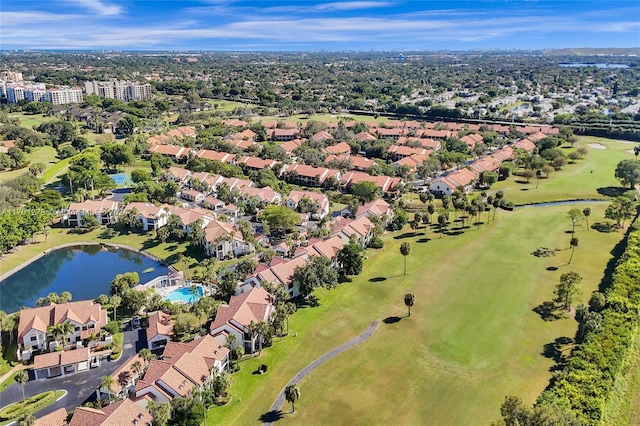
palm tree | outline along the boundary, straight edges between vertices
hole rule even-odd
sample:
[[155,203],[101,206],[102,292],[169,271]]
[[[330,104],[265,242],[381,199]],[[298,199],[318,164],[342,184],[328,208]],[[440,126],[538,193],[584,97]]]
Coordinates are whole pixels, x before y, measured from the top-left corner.
[[113,308],[113,311],[114,321],[116,321],[116,314],[118,306],[120,306],[122,299],[119,295],[114,295],[110,298],[110,302]]
[[410,244],[409,242],[403,242],[400,247],[400,251],[403,256],[404,262],[404,274],[406,277],[406,258],[410,253],[411,249]]
[[574,237],[570,239],[571,255],[568,264],[570,264],[572,260],[575,248],[576,247],[578,246],[579,242],[578,238]]
[[292,385],[288,385],[285,389],[285,396],[286,400],[292,404],[292,411],[294,414],[295,410],[295,403],[300,397],[300,391],[297,385],[293,384]]
[[75,328],[69,321],[65,321],[67,322],[62,323],[60,329],[63,335],[63,340],[66,340],[66,338],[69,334],[73,334]]
[[25,370],[20,370],[14,377],[14,379],[17,383],[21,385],[22,392],[23,396],[23,403],[24,405],[26,399],[25,395],[24,388],[25,385],[28,380],[28,375]]
[[141,361],[135,361],[132,365],[133,370],[134,370],[137,376],[142,369],[142,364],[139,362]]
[[101,389],[105,388],[108,392],[109,403],[111,403],[113,388],[115,384],[115,379],[111,376],[102,376],[101,378],[100,387]]
[[440,214],[438,217],[438,222],[440,229],[440,237],[441,239],[445,232],[446,231],[447,217],[445,214]]
[[192,301],[195,302],[198,298],[200,295],[198,290],[198,286],[194,284],[193,283],[190,287],[190,293],[192,297]]
[[57,342],[62,346],[65,345],[61,341],[61,337],[63,337],[64,333],[62,328],[62,324],[58,324],[56,325],[48,326],[47,329],[47,334],[52,337]]
[[247,329],[249,333],[250,337],[251,352],[251,356],[253,356],[254,352],[254,344],[253,339],[257,332],[257,328],[258,326],[253,320],[247,325]]
[[585,207],[582,212],[585,217],[587,230],[588,232],[589,228],[588,217],[589,217],[591,213],[591,209],[589,207]]
[[410,317],[411,313],[411,307],[414,305],[415,301],[415,295],[411,293],[407,293],[404,297],[404,302],[405,304],[408,308],[408,317]]
[[579,304],[576,308],[574,319],[579,323],[578,335],[581,342],[583,338],[585,330],[585,324],[587,320],[589,313],[588,307],[583,304]]
[[154,357],[153,353],[147,348],[143,348],[139,353],[139,355],[145,362],[145,367],[148,366],[149,363]]
[[259,356],[261,356],[261,352],[263,348],[263,343],[265,339],[265,337],[269,334],[270,330],[270,327],[268,323],[264,321],[257,322],[257,326],[256,330],[258,334],[259,346]]

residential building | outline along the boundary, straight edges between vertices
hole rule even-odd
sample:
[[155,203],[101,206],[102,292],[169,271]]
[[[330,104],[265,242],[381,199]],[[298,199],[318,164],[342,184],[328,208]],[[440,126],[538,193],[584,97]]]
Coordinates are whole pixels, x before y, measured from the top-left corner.
[[385,194],[393,191],[402,181],[402,179],[397,177],[383,176],[385,175],[375,176],[369,175],[368,173],[356,171],[350,171],[341,176],[340,185],[345,188],[356,183],[363,181],[370,181],[375,183],[378,188]]
[[451,195],[459,188],[463,189],[466,194],[473,189],[473,184],[477,177],[477,175],[472,171],[466,168],[462,168],[454,171],[444,176],[443,176],[436,179],[430,184],[429,191],[437,195]]
[[330,169],[322,167],[314,167],[303,164],[293,163],[288,166],[285,170],[285,175],[286,179],[294,183],[306,186],[321,186],[325,184],[328,179],[332,177],[337,179],[341,176],[339,170]]
[[246,242],[243,238],[241,233],[236,228],[234,224],[214,220],[207,225],[204,229],[205,233],[204,240],[204,248],[208,257],[215,257],[221,260],[230,257],[236,257],[246,253],[254,252],[255,248],[251,243]]
[[165,205],[160,206],[156,206],[150,203],[138,202],[132,202],[125,207],[124,211],[127,211],[135,209],[136,213],[135,219],[139,221],[142,230],[146,231],[151,230],[156,230],[167,224],[168,218],[171,213],[169,206]]
[[87,370],[90,368],[90,362],[91,356],[89,347],[84,347],[73,350],[56,351],[38,355],[34,357],[33,365],[34,377],[36,380],[44,378],[49,378],[64,375],[68,375]]
[[355,218],[357,219],[365,216],[370,217],[375,216],[381,218],[383,227],[385,227],[390,222],[393,217],[393,210],[388,202],[382,199],[378,199],[360,206],[355,214]]
[[155,359],[150,362],[143,378],[137,381],[134,394],[137,399],[141,398],[147,395],[156,402],[169,402],[175,397],[180,396],[184,397],[206,384],[218,374],[228,368],[229,350],[211,335],[207,334],[188,343],[168,342],[162,354],[162,359]]
[[153,423],[153,419],[150,413],[132,400],[127,398],[121,401],[108,405],[100,409],[96,409],[82,406],[76,408],[71,420],[68,426],[118,426],[122,425],[141,426],[151,426]]
[[187,147],[170,145],[152,145],[148,150],[150,154],[156,153],[161,155],[170,157],[174,160],[178,162],[187,160],[189,156],[193,149]]
[[105,199],[101,200],[89,200],[82,202],[75,202],[70,204],[63,219],[67,226],[72,227],[76,227],[82,225],[82,217],[85,215],[93,215],[101,225],[106,225],[115,223],[117,215],[119,211],[119,203],[110,199]]
[[200,204],[204,202],[205,196],[204,194],[200,192],[195,190],[188,189],[187,190],[183,190],[180,194],[181,198],[187,201],[192,202],[198,204]]
[[362,248],[366,248],[366,247],[373,236],[373,231],[374,225],[366,215],[355,219],[348,219],[340,216],[334,224],[333,224],[331,236],[338,236],[345,245],[349,243],[350,239],[354,238]]
[[338,144],[332,145],[325,148],[323,150],[325,153],[330,154],[338,155],[343,154],[351,154],[351,147],[348,143],[344,142],[339,142]]
[[330,204],[328,199],[324,194],[310,191],[306,191],[292,190],[286,200],[285,204],[289,209],[297,210],[300,202],[305,198],[309,199],[316,207],[316,211],[310,211],[312,218],[318,220],[329,214]]
[[125,360],[110,376],[113,378],[114,384],[110,389],[103,387],[97,388],[96,395],[98,399],[102,399],[106,396],[110,395],[116,398],[127,397],[131,394],[135,387],[136,382],[142,375],[144,370],[144,366],[146,362],[138,353]]
[[260,204],[278,204],[282,202],[282,196],[278,193],[273,190],[268,186],[262,188],[252,187],[245,187],[240,190],[242,197],[245,202],[249,201],[253,199],[257,200]]
[[87,94],[95,94],[102,97],[109,98],[113,98],[125,101],[138,100],[147,100],[151,99],[152,91],[150,83],[122,81],[115,80],[111,80],[109,81],[85,81],[85,90]]
[[52,88],[47,90],[47,100],[54,105],[68,104],[73,103],[83,103],[83,93],[81,88],[77,87],[60,87],[58,88]]
[[60,304],[53,303],[48,306],[25,309],[20,310],[18,329],[18,343],[22,349],[30,348],[41,350],[46,350],[47,327],[68,322],[72,324],[74,330],[64,338],[66,343],[77,343],[89,338],[92,333],[98,333],[100,329],[107,324],[107,312],[99,304],[92,301],[79,301]]
[[307,262],[306,256],[301,256],[296,258],[282,261],[272,261],[272,266],[268,266],[260,264],[254,273],[248,276],[239,288],[237,294],[246,292],[253,288],[262,288],[262,285],[266,282],[283,287],[288,293],[290,297],[297,297],[300,293],[300,289],[299,284],[292,279],[296,268],[305,266]]
[[147,341],[149,350],[157,350],[165,347],[170,340],[173,333],[173,329],[174,323],[170,315],[165,313],[162,311],[156,311],[151,313],[150,313],[148,318],[149,324],[148,328],[146,330]]
[[65,408],[60,408],[50,413],[39,417],[35,420],[34,426],[67,426],[67,418],[68,414]]
[[248,327],[250,323],[257,323],[263,321],[269,322],[275,310],[274,301],[274,297],[265,290],[261,288],[252,288],[251,290],[236,296],[231,296],[230,300],[228,305],[219,305],[214,321],[210,324],[210,334],[219,341],[223,345],[227,343],[227,336],[232,334],[236,336],[236,345],[243,345],[246,353],[252,353],[258,350],[260,335],[250,333]]

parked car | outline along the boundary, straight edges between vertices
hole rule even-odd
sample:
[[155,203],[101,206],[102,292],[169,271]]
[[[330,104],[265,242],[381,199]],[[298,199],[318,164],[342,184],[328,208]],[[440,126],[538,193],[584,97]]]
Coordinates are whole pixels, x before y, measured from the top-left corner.
[[132,327],[134,328],[138,328],[140,325],[140,318],[138,316],[134,316],[131,321]]

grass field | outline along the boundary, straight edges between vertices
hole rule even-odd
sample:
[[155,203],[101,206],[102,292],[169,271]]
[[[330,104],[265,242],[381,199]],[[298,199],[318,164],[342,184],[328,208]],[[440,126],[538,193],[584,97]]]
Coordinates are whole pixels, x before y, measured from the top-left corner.
[[31,115],[23,113],[13,113],[8,116],[13,117],[17,117],[20,121],[21,126],[26,127],[30,129],[34,126],[38,126],[44,122],[49,121],[56,119],[55,117],[51,116],[46,116],[42,114]]
[[[47,170],[54,166],[59,161],[56,157],[56,150],[50,146],[44,146],[42,147],[34,148],[30,153],[26,154],[26,160],[32,163],[42,162],[47,166]],[[0,183],[2,183],[12,179],[28,171],[28,167],[20,169],[0,172]]]
[[[396,323],[381,325],[372,338],[320,367],[300,384],[302,396],[295,415],[285,415],[282,424],[378,424],[390,422],[397,424],[485,424],[499,417],[499,407],[506,394],[518,394],[530,404],[547,384],[554,364],[551,354],[543,355],[546,346],[562,336],[573,337],[577,324],[571,318],[550,322],[543,321],[532,309],[552,296],[553,288],[561,273],[574,269],[583,276],[581,300],[586,300],[599,284],[611,255],[610,251],[622,237],[622,233],[604,234],[582,228],[576,232],[580,243],[571,266],[567,266],[570,223],[564,216],[568,207],[527,208],[500,215],[497,221],[459,235],[441,238],[436,234],[413,236],[411,232],[386,239],[386,247],[380,251],[369,251],[362,275],[330,292],[320,291],[321,307],[302,309],[291,318],[291,330],[298,333],[267,349],[261,358],[243,362],[241,373],[234,375],[233,404],[210,411],[209,424],[254,424],[268,409],[278,392],[293,375],[312,360],[360,333],[375,319],[400,318]],[[403,240],[411,243],[412,251],[408,258],[408,276],[402,276],[402,259],[398,249]],[[537,258],[531,254],[539,245],[559,249],[557,257]],[[417,296],[411,319],[407,318],[402,296],[407,292],[412,292]],[[267,376],[251,374],[261,362],[270,366]],[[603,206],[592,205],[592,222],[602,218]]]
[[389,120],[385,117],[381,117],[375,118],[373,115],[369,116],[342,114],[314,114],[312,115],[302,114],[292,115],[287,117],[275,116],[270,116],[260,117],[258,120],[262,122],[267,121],[280,120],[294,122],[320,121],[323,122],[337,122],[342,120],[346,121],[379,122],[384,122]]
[[[493,185],[492,190],[503,190],[507,199],[517,204],[584,198],[606,198],[606,194],[610,194],[612,187],[619,188],[620,184],[615,178],[614,171],[617,163],[626,158],[633,158],[633,154],[625,151],[632,150],[634,145],[630,143],[601,138],[582,136],[578,144],[587,148],[589,152],[585,158],[573,164],[567,164],[559,171],[551,173],[548,179],[541,179],[536,190],[536,178],[527,183],[517,176],[511,176],[506,180]],[[608,149],[597,149],[589,148],[588,144],[604,144]],[[566,149],[568,153],[572,149]]]

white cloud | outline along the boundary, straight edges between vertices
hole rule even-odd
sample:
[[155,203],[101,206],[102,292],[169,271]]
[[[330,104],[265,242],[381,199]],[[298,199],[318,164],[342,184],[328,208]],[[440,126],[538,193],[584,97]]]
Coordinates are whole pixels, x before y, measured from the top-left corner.
[[[346,49],[354,46],[424,48],[442,47],[457,43],[476,48],[481,42],[483,46],[506,46],[518,47],[519,40],[536,38],[543,40],[551,34],[569,33],[582,34],[618,33],[617,37],[631,45],[637,34],[640,23],[624,20],[599,22],[591,17],[559,16],[547,13],[515,13],[508,11],[489,14],[479,14],[445,10],[373,17],[311,17],[302,18],[281,13],[272,13],[257,17],[248,12],[234,15],[235,21],[226,23],[193,13],[194,9],[148,23],[139,19],[133,26],[122,20],[105,20],[100,16],[84,16],[43,12],[0,12],[3,43],[8,48],[66,48],[161,49],[182,48],[237,49],[248,48],[294,49],[319,48],[344,44]],[[353,1],[351,6],[383,2]],[[87,5],[88,0],[72,0]],[[24,25],[31,23],[46,23],[46,25]]]
[[80,6],[106,16],[117,15],[122,12],[122,8],[118,5],[108,4],[100,0],[67,0]]
[[358,10],[378,8],[390,7],[395,5],[395,3],[383,1],[347,1],[343,2],[332,2],[315,5],[309,8],[320,11],[343,11]]

